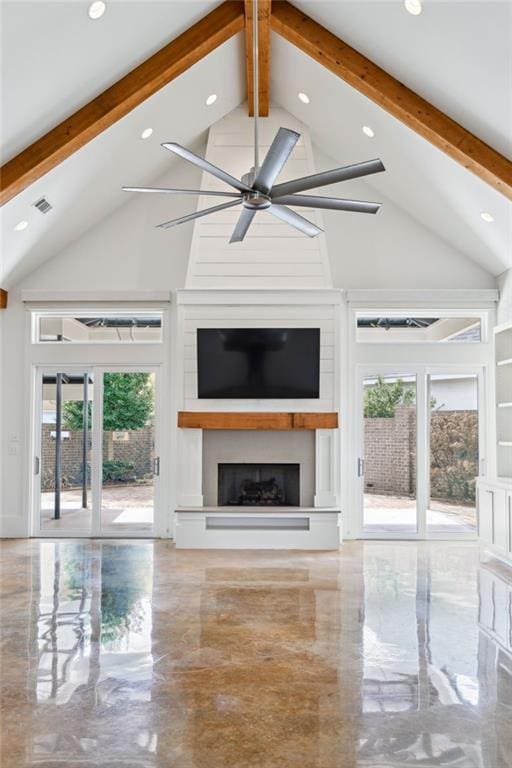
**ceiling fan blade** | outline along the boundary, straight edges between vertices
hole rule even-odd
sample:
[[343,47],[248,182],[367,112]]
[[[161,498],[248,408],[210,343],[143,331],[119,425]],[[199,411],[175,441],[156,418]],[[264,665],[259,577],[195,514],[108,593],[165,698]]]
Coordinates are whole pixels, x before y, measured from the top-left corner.
[[179,218],[168,221],[158,225],[156,227],[166,229],[191,220],[237,205],[242,202],[243,198],[239,197],[237,200],[231,201],[198,211]]
[[310,237],[318,236],[323,231],[311,222],[306,219],[295,212],[284,206],[273,204],[271,206],[265,209],[266,211],[302,232]]
[[342,199],[330,197],[322,197],[307,195],[284,195],[272,199],[273,204],[310,207],[320,209],[327,209],[376,214],[382,203]]
[[380,159],[372,160],[315,174],[286,182],[276,185],[271,191],[272,198],[295,193],[319,187],[384,171],[385,167]]
[[161,144],[163,147],[176,154],[200,168],[216,177],[222,181],[242,192],[247,192],[251,191],[250,187],[211,163],[182,146],[173,142]]
[[240,196],[238,193],[217,191],[203,190],[178,189],[168,188],[136,187],[132,187],[124,186],[121,190],[132,192],[156,193],[173,194],[180,194],[201,195],[239,198]]
[[257,211],[255,209],[243,208],[229,242],[231,243],[243,241]]
[[281,127],[278,131],[256,176],[253,183],[254,188],[259,191],[268,194],[275,180],[281,171],[300,136],[297,132]]

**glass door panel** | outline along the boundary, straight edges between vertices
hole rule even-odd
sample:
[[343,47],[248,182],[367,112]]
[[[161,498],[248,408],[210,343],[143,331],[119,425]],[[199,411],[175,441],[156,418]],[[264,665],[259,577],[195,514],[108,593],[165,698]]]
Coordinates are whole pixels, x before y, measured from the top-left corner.
[[39,417],[40,449],[36,462],[40,477],[40,487],[39,510],[41,531],[65,534],[78,531],[90,533],[92,528],[91,475],[91,447],[93,384],[92,372],[45,372],[41,378],[41,405]]
[[429,459],[430,491],[426,515],[427,533],[476,533],[476,515],[475,490],[479,464],[478,385],[478,375],[448,374],[429,375],[430,422],[429,427]]
[[126,532],[133,533],[152,534],[154,514],[155,469],[158,474],[158,460],[155,455],[155,376],[154,372],[129,371],[102,373],[102,409],[101,528],[102,533],[121,535]]
[[363,476],[364,487],[363,518],[363,533],[371,535],[388,535],[415,534],[418,529],[416,490],[416,451],[417,441],[416,374],[390,375],[365,376],[363,380],[364,438],[364,455],[359,462],[359,474]]

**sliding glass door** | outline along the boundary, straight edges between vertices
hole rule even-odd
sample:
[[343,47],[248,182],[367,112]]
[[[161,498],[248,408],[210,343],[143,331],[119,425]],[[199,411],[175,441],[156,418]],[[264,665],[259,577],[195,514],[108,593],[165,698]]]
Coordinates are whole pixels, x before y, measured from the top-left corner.
[[361,513],[360,536],[371,538],[472,538],[476,536],[476,513],[475,496],[476,482],[483,454],[482,432],[480,428],[483,372],[476,370],[435,369],[424,366],[409,366],[392,371],[387,367],[380,370],[362,369],[359,378],[360,424],[360,450],[355,463],[357,496]]
[[429,469],[429,499],[426,514],[427,533],[452,534],[468,533],[476,535],[476,480],[479,473],[479,407],[478,378],[477,374],[451,373],[437,373],[428,376],[429,407],[428,453]]
[[358,469],[364,479],[363,498],[363,528],[365,533],[393,532],[397,534],[416,533],[418,528],[416,489],[417,402],[415,373],[405,372],[401,374],[380,374],[365,376],[362,381],[364,453],[359,462]]
[[40,477],[39,510],[40,531],[57,534],[92,530],[91,463],[91,432],[94,384],[92,371],[77,372],[63,371],[43,372],[39,381],[40,405],[38,417],[39,438],[40,448],[35,460],[35,471]]
[[36,535],[75,536],[109,536],[152,535],[154,528],[155,495],[160,467],[156,431],[158,374],[156,369],[102,369],[94,366],[85,371],[72,367],[66,370],[46,369],[38,371],[34,468],[35,482],[34,506],[35,510],[33,530]]
[[155,449],[155,372],[133,371],[112,371],[102,373],[102,441],[101,528],[103,532],[121,534],[125,531],[148,533],[152,532],[154,517],[155,472],[159,470],[158,459]]

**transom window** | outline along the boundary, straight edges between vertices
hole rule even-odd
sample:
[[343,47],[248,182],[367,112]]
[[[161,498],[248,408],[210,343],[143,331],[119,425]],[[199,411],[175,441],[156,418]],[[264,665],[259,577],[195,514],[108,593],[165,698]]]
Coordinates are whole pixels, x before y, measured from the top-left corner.
[[431,315],[382,314],[356,313],[356,338],[357,342],[376,343],[394,343],[398,342],[419,343],[424,342],[443,343],[447,342],[470,343],[478,343],[482,341],[482,325],[481,318],[477,316],[470,316],[462,317]]
[[33,339],[35,343],[68,343],[79,344],[100,343],[119,344],[142,343],[160,343],[162,339],[162,312],[115,312],[102,313],[33,313]]

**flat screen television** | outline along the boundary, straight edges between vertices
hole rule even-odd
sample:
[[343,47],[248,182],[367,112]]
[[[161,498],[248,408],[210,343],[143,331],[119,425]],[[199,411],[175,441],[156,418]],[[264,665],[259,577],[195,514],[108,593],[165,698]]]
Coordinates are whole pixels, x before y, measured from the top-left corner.
[[219,329],[199,328],[197,334],[198,398],[232,399],[319,398],[320,328],[261,328]]

